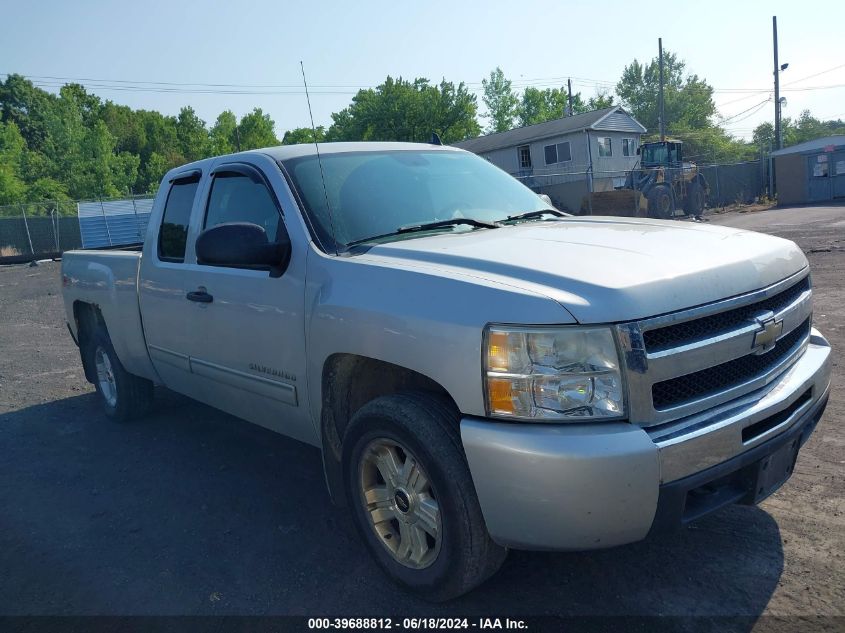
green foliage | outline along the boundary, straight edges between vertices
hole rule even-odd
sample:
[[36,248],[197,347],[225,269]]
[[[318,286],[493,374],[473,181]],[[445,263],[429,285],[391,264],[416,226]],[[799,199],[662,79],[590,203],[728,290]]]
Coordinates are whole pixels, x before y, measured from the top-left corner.
[[511,81],[505,78],[504,74],[499,66],[490,73],[490,77],[482,80],[483,92],[483,100],[487,110],[485,117],[490,121],[487,132],[500,132],[512,129],[519,105],[519,100],[513,90]]
[[[135,110],[89,94],[81,84],[66,84],[56,95],[42,90],[20,75],[10,74],[0,85],[0,205],[29,201],[83,199],[155,192],[165,172],[177,166],[201,158],[280,144],[271,117],[258,108],[239,119],[231,110],[222,111],[210,129],[191,107],[183,107],[177,116],[167,116],[155,111]],[[442,81],[437,85],[424,78],[408,80],[388,76],[379,87],[358,91],[347,107],[333,114],[330,128],[300,128],[285,132],[281,144],[312,143],[316,141],[394,141],[429,142],[433,131],[447,144],[479,135],[477,98],[461,83]],[[759,125],[750,144],[736,139],[718,125],[712,87],[696,75],[687,73],[685,65],[674,53],[665,53],[665,104],[668,134],[685,141],[685,156],[700,163],[750,160],[774,145],[774,130],[769,122]],[[566,88],[528,88],[518,95],[499,66],[482,81],[488,131],[495,132],[566,116],[568,101]],[[613,106],[615,98],[656,137],[659,68],[656,58],[645,65],[636,60],[626,66],[613,94],[602,90],[585,100],[580,93],[572,95],[574,114]],[[784,147],[822,136],[845,133],[845,121],[820,121],[805,111],[797,120],[783,119]]]
[[78,84],[67,84],[55,95],[38,88],[22,76],[11,74],[0,85],[0,205],[25,201],[87,199],[155,192],[163,175],[171,168],[195,160],[236,151],[240,131],[241,149],[249,149],[279,144],[271,117],[257,108],[239,121],[231,111],[222,112],[210,130],[191,107],[183,107],[176,118],[153,111],[137,110],[100,99]]
[[29,202],[37,202],[46,200],[55,201],[66,201],[70,200],[66,188],[64,184],[52,178],[39,178],[28,186],[26,190],[26,200]]
[[[818,138],[827,136],[845,134],[845,121],[840,119],[836,120],[823,121],[812,116],[808,110],[804,110],[796,121],[786,117],[781,120],[783,147],[787,147]],[[753,133],[753,143],[755,147],[762,147],[765,151],[776,147],[774,129],[774,124],[766,122],[757,126]]]
[[26,192],[26,186],[21,176],[22,170],[22,158],[25,147],[25,142],[16,124],[11,121],[7,123],[0,122],[0,205],[11,204],[20,200]]
[[[686,64],[672,52],[664,51],[664,95],[667,136],[684,141],[684,156],[697,163],[736,162],[755,159],[759,156],[759,146],[735,138],[715,123],[716,109],[713,99],[713,87],[697,75],[686,73]],[[649,132],[648,140],[657,140],[659,131],[659,61],[655,57],[647,64],[642,64],[636,59],[624,68],[622,76],[616,86],[616,92],[624,106]]]
[[204,121],[199,118],[192,107],[188,106],[181,109],[176,122],[176,134],[179,149],[186,162],[190,162],[202,159],[210,155],[210,139]]
[[[565,88],[549,88],[541,90],[533,87],[527,87],[523,92],[516,110],[517,120],[520,126],[526,126],[566,116],[568,109],[568,94]],[[573,97],[573,115],[589,110],[583,100],[580,93],[575,93]]]
[[[675,53],[664,51],[664,106],[667,122],[679,128],[700,129],[711,126],[711,120],[717,111],[712,98],[713,88],[695,74],[685,74],[685,63],[679,59]],[[659,72],[658,58],[654,58],[649,64],[643,65],[636,59],[624,68],[622,76],[616,87],[616,92],[620,98],[624,107],[643,125],[650,131],[658,132]]]
[[280,145],[279,141],[275,135],[274,130],[274,124],[269,115],[264,113],[260,108],[255,108],[252,112],[246,115],[242,118],[238,127],[240,138],[240,151]]
[[332,115],[333,123],[326,133],[326,141],[393,141],[428,142],[433,132],[437,132],[444,143],[450,143],[478,135],[480,128],[476,120],[476,99],[461,82],[458,86],[444,80],[438,85],[431,85],[427,79],[419,78],[412,81],[387,77],[386,81],[374,89],[359,90],[348,107]]
[[[583,111],[590,111],[612,107],[614,104],[614,95],[605,90],[598,90],[596,94],[588,100],[587,104]],[[576,108],[575,112],[577,113],[578,109]]]
[[234,113],[230,110],[226,110],[219,115],[210,132],[212,155],[224,155],[238,151],[239,143],[237,127],[237,119]]
[[325,141],[326,132],[324,126],[316,126],[316,137],[313,128],[296,128],[285,133],[281,143],[284,145],[303,144],[321,142]]

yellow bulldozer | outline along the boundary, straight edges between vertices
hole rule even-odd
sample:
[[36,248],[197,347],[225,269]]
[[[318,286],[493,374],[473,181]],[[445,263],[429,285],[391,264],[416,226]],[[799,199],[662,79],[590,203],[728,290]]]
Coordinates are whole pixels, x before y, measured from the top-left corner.
[[682,143],[676,139],[642,144],[637,150],[640,160],[637,166],[627,174],[625,185],[614,190],[590,193],[582,199],[581,212],[586,214],[645,217],[668,219],[675,216],[676,209],[682,210],[685,215],[697,218],[703,213],[709,191],[707,182],[694,163],[683,162]]

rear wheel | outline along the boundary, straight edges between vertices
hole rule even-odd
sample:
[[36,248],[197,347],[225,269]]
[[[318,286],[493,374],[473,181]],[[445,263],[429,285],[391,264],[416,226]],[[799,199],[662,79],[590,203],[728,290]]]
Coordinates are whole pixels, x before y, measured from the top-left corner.
[[92,333],[90,340],[86,343],[90,365],[94,370],[94,384],[102,402],[105,414],[115,421],[127,421],[141,416],[148,410],[153,398],[153,387],[152,382],[129,373],[124,368],[114,350],[106,329],[102,324],[98,324]]
[[435,397],[421,394],[397,394],[374,399],[355,414],[345,434],[343,448],[343,464],[346,493],[357,530],[376,561],[394,581],[427,599],[439,601],[457,597],[479,585],[499,568],[507,551],[493,542],[487,532],[458,433],[459,416],[453,409]]
[[690,185],[684,209],[686,215],[691,216],[698,216],[702,214],[705,204],[705,194],[704,189],[698,180]]
[[648,195],[648,212],[650,217],[660,219],[671,219],[674,211],[674,204],[672,195],[670,189],[666,186],[657,186]]

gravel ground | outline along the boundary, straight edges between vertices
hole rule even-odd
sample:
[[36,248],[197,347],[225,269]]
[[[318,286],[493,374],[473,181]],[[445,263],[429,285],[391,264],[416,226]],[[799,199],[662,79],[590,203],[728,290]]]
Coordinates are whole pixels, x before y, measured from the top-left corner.
[[[845,478],[845,398],[835,385],[826,415],[802,452],[792,480],[759,507],[730,507],[670,536],[606,551],[566,554],[512,552],[501,572],[474,593],[442,606],[423,603],[392,587],[370,560],[345,517],[330,507],[317,451],[162,389],[150,416],[130,425],[109,424],[101,414],[92,387],[85,382],[75,347],[65,327],[57,262],[36,267],[0,266],[0,614],[212,615],[216,614],[395,615],[650,615],[745,616],[845,615]],[[793,239],[807,252],[813,268],[816,325],[830,338],[838,359],[845,342],[845,207],[816,207],[713,216],[712,222],[762,230]],[[843,363],[834,359],[834,385],[843,383]]]

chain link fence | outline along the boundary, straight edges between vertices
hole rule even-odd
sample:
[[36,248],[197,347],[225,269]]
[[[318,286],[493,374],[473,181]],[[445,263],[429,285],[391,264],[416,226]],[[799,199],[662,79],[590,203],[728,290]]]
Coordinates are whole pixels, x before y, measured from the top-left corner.
[[149,196],[135,196],[128,198],[79,201],[47,201],[0,206],[0,263],[13,263],[58,257],[66,250],[125,245],[142,241],[153,198]]

